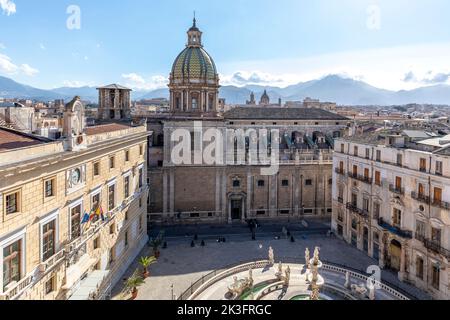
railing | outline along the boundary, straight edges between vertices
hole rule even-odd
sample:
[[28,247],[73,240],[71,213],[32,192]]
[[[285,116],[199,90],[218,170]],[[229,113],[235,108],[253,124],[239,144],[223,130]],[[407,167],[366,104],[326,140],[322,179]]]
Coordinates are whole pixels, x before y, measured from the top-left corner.
[[411,231],[406,231],[399,228],[395,226],[393,226],[386,222],[381,218],[378,221],[379,226],[386,230],[399,236],[406,239],[412,239],[413,237],[413,235]]
[[404,195],[405,191],[404,188],[398,187],[392,184],[389,185],[389,190],[394,193],[400,195]]
[[367,177],[362,175],[355,174],[351,172],[349,172],[348,175],[348,177],[368,184],[372,184],[373,181],[372,178]]
[[338,197],[337,199],[339,203],[343,204],[344,202],[344,201],[343,197]]
[[[240,264],[234,267],[228,267],[214,271],[202,277],[193,284],[183,293],[179,296],[178,300],[192,300],[199,296],[205,290],[212,285],[232,275],[247,271],[251,268],[253,269],[264,268],[269,264],[269,261],[263,260],[265,261],[259,261]],[[323,270],[339,273],[343,275],[349,272],[351,277],[360,280],[365,283],[369,280],[364,271],[359,270],[349,267],[325,261],[323,261]],[[384,290],[398,299],[403,300],[417,299],[416,297],[402,289],[384,280],[380,281],[375,281],[375,285],[377,285],[383,290]],[[282,258],[283,263],[290,264],[303,264],[305,259],[298,258]]]
[[416,192],[411,192],[411,197],[416,200],[423,203],[428,204],[430,204],[430,197]]
[[352,212],[357,214],[365,218],[367,218],[369,217],[369,213],[366,211],[362,209],[360,209],[355,205],[352,203],[347,203],[346,206],[346,208]]
[[34,277],[33,275],[29,275],[18,282],[11,288],[2,294],[0,294],[0,300],[14,300],[18,298],[22,293],[32,285],[34,281]]
[[339,168],[335,168],[335,173],[341,175],[345,175],[345,172],[342,168],[342,170]]
[[427,249],[442,255],[448,259],[450,259],[450,250],[447,249],[441,246],[441,243],[431,240],[427,239],[424,235],[418,234],[416,234],[414,238],[422,242]]
[[432,206],[441,208],[446,210],[450,210],[450,203],[442,201],[442,200],[437,199],[433,199],[433,201],[431,203]]

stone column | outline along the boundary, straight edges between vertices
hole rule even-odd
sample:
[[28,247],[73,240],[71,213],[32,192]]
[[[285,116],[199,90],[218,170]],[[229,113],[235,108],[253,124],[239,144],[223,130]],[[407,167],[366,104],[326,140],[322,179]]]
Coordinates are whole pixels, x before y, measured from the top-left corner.
[[184,100],[184,96],[185,94],[183,89],[181,92],[181,105],[180,107],[182,111],[185,111],[184,102],[185,98]]
[[175,206],[174,208],[175,202],[175,198],[174,200],[175,194],[174,196],[175,188],[175,181],[174,172],[174,168],[171,168],[170,171],[170,187],[169,185],[170,190],[170,194],[169,198],[170,204],[169,203],[170,214],[173,215],[175,210]]
[[168,175],[166,170],[164,170],[163,173],[163,191],[162,189],[163,195],[163,217],[166,218],[167,218],[168,208]]
[[382,233],[380,238],[379,245],[379,251],[380,249],[379,258],[379,266],[380,268],[384,268],[385,266],[385,259],[384,254],[385,250],[384,237]]
[[251,172],[252,171],[248,170],[247,175],[247,207],[246,205],[247,213],[247,218],[251,218],[251,214],[252,196],[253,191],[252,189],[253,181],[252,177]]
[[405,274],[406,266],[406,251],[407,249],[405,245],[402,245],[401,255],[400,264],[400,271],[398,275],[398,277],[400,281],[404,281],[406,273]]

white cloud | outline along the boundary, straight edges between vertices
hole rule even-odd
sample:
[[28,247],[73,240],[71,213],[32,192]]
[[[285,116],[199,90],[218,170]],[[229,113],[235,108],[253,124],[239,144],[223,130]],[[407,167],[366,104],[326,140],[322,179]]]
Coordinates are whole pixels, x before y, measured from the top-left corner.
[[122,74],[122,78],[127,81],[126,86],[130,87],[134,89],[143,90],[153,90],[163,88],[169,83],[168,78],[160,75],[153,76],[147,79],[140,75],[136,73],[130,73],[128,74]]
[[39,46],[41,50],[46,50],[46,48],[44,44],[42,43],[40,43]]
[[6,46],[2,43],[0,43],[0,49],[2,50],[6,49]]
[[25,75],[29,76],[33,76],[40,72],[36,69],[32,67],[27,64],[22,64],[20,68],[20,69]]
[[71,80],[66,80],[62,82],[64,87],[77,88],[87,86],[94,86],[93,82],[89,83],[83,81]]
[[269,85],[282,84],[284,81],[282,76],[277,76],[259,71],[254,71],[250,72],[246,71],[238,71],[230,76],[225,75],[221,75],[221,80],[224,84],[233,85],[239,86],[252,84],[261,85]]
[[5,14],[8,16],[12,14],[16,13],[16,6],[14,2],[10,0],[0,0],[0,6],[4,14]]
[[7,56],[3,54],[0,54],[0,72],[2,72],[8,74],[15,74],[18,70],[18,66],[13,63],[11,59]]

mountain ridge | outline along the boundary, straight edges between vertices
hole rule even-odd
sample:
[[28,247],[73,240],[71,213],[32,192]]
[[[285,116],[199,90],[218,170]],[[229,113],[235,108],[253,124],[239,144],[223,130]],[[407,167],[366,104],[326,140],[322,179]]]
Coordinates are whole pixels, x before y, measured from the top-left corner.
[[[222,86],[220,90],[220,97],[225,98],[228,104],[244,104],[249,99],[251,92],[255,93],[257,102],[265,89],[275,104],[280,97],[283,101],[302,100],[309,97],[323,101],[335,102],[339,105],[393,105],[414,103],[425,104],[450,104],[450,86],[442,84],[417,88],[418,89],[394,91],[378,88],[361,81],[336,75],[330,75],[323,78],[300,83],[281,88],[273,86],[249,85],[241,87],[230,85]],[[73,87],[64,87],[47,90],[40,89],[16,82],[9,78],[0,76],[0,98],[18,98],[40,100],[47,100],[62,99],[69,100],[78,94],[83,100],[95,102],[99,99],[96,87],[85,86],[77,88]],[[149,91],[136,90],[132,94],[132,100],[159,98],[169,98],[168,87]]]

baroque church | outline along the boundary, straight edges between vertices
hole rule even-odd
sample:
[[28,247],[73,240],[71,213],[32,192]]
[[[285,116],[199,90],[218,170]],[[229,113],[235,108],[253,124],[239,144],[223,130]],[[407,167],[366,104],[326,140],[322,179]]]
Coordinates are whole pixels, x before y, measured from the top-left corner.
[[[344,135],[349,125],[349,119],[321,109],[287,108],[279,106],[263,107],[271,103],[267,91],[262,95],[260,106],[253,102],[224,112],[219,107],[219,97],[220,81],[216,65],[203,46],[203,34],[194,18],[193,25],[188,29],[186,46],[175,59],[170,74],[170,113],[164,115],[160,114],[147,119],[148,130],[153,133],[149,148],[149,163],[148,174],[150,187],[149,202],[150,223],[240,223],[250,219],[276,219],[301,218],[305,216],[330,216],[332,211],[332,150],[335,138]],[[175,161],[174,154],[178,154],[177,135],[180,130],[187,131],[188,146],[194,147],[183,159],[202,160],[202,146],[197,144],[211,128],[237,149],[226,150],[223,156],[224,161],[206,162],[189,161],[181,163]],[[249,161],[252,156],[250,144],[264,145],[268,146],[267,155],[272,159],[276,158],[277,170],[267,175],[271,163]],[[242,139],[229,133],[250,130],[269,133],[256,136],[246,136]]]

